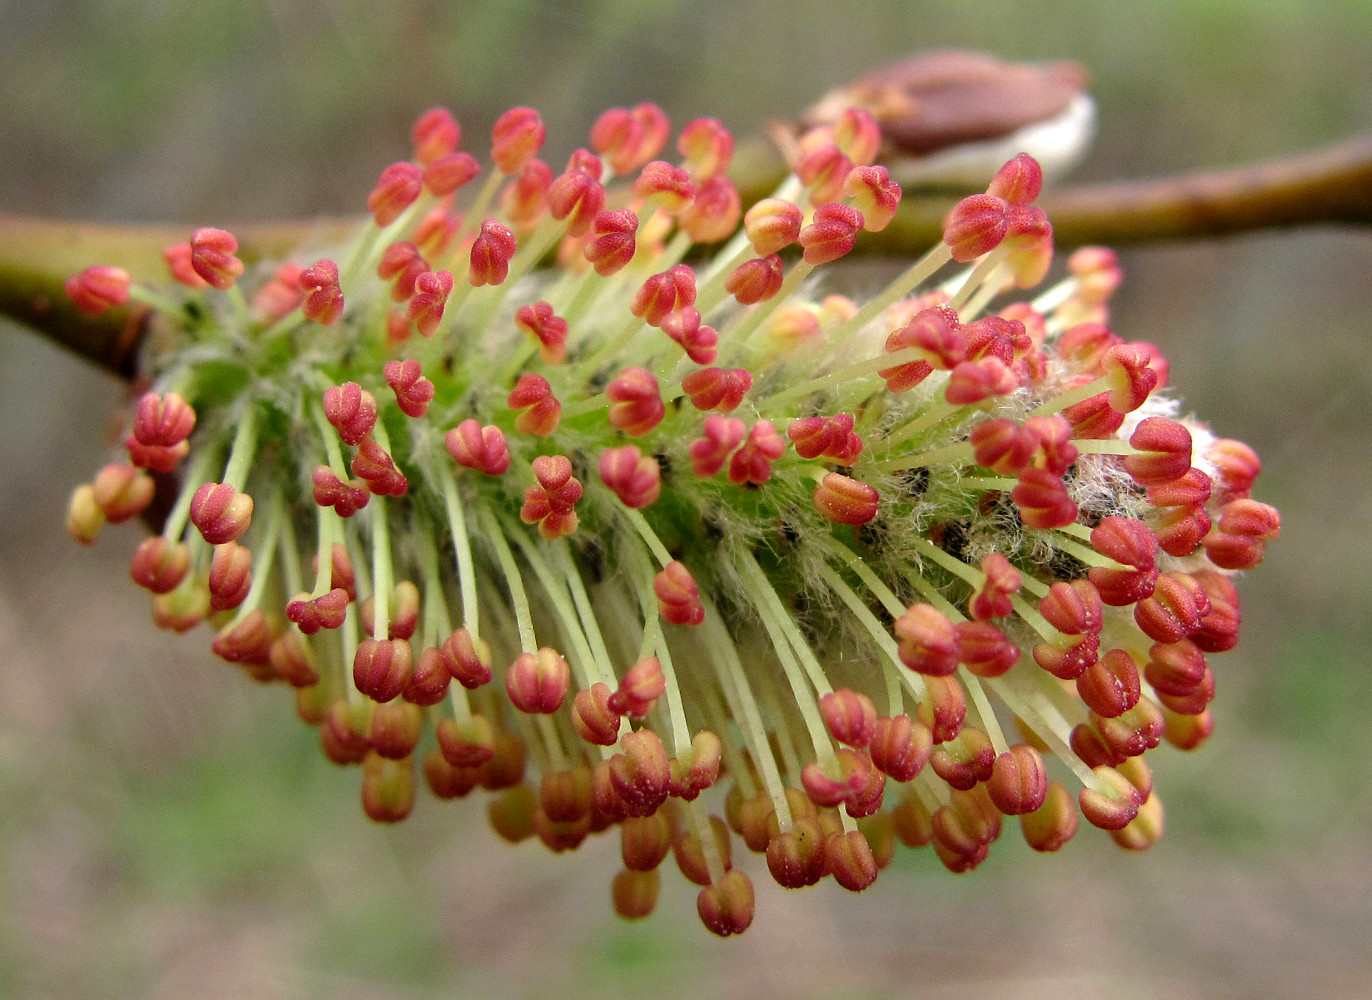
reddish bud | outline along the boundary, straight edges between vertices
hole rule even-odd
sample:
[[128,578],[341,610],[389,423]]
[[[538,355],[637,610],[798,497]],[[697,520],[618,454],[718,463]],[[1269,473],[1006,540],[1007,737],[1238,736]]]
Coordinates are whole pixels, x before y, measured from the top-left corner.
[[1062,581],[1054,583],[1047,594],[1039,600],[1038,611],[1058,630],[1069,635],[1099,632],[1102,622],[1102,604],[1099,594],[1089,580],[1079,579],[1068,582]]
[[546,129],[539,115],[533,108],[517,107],[506,112],[497,119],[492,130],[492,158],[502,173],[512,175],[521,172],[542,147],[546,134]]
[[579,736],[590,743],[602,746],[612,746],[618,741],[621,719],[621,715],[609,706],[613,693],[605,682],[597,682],[589,688],[579,691],[574,699],[572,714],[573,722]]
[[411,648],[407,640],[399,639],[379,640],[368,638],[359,643],[353,662],[353,680],[359,691],[378,702],[386,702],[398,697],[410,681],[413,669]]
[[377,706],[373,709],[369,734],[369,742],[373,750],[382,757],[392,760],[400,760],[409,756],[417,746],[422,730],[423,716],[418,705],[397,699]]
[[1049,781],[1042,806],[1032,812],[1021,816],[1021,832],[1027,844],[1035,850],[1042,852],[1053,852],[1058,850],[1075,836],[1078,824],[1076,805],[1067,789],[1057,781]]
[[242,604],[251,586],[251,554],[246,547],[232,541],[215,546],[208,581],[211,609],[215,611],[231,610]]
[[986,789],[993,804],[1005,815],[1023,815],[1035,812],[1044,805],[1048,792],[1048,780],[1045,764],[1039,752],[1030,746],[1019,744],[997,757]]
[[592,221],[589,240],[583,248],[583,255],[600,276],[608,276],[617,272],[630,263],[636,250],[636,234],[639,224],[638,216],[630,209],[618,209],[599,212]]
[[415,324],[422,336],[431,337],[437,332],[443,318],[448,298],[454,286],[454,278],[449,271],[441,270],[436,272],[428,271],[418,275],[415,280],[415,292],[408,303],[406,315]]
[[516,325],[523,331],[536,339],[539,344],[540,357],[546,364],[559,364],[565,359],[568,330],[568,322],[554,314],[551,304],[540,301],[533,304],[520,307],[515,314]]
[[313,496],[315,503],[322,507],[332,507],[339,516],[348,518],[367,505],[371,495],[370,491],[350,483],[343,483],[326,464],[315,467],[312,474]]
[[423,184],[431,194],[441,198],[452,194],[479,176],[481,171],[480,165],[472,155],[465,152],[453,152],[427,164],[423,172]]
[[419,115],[411,129],[411,138],[414,149],[414,158],[422,164],[428,164],[452,153],[459,146],[461,135],[460,125],[448,109],[434,106]]
[[127,271],[121,268],[109,266],[92,266],[67,279],[64,286],[66,293],[80,311],[89,315],[99,315],[109,308],[122,306],[128,303],[131,278]]
[[377,418],[377,408],[375,400],[371,393],[363,389],[354,381],[326,389],[323,395],[324,414],[329,423],[337,429],[341,440],[347,445],[357,445],[371,433]]
[[571,462],[566,456],[538,456],[531,462],[537,483],[526,490],[519,517],[527,524],[538,524],[540,533],[548,541],[574,532],[579,524],[574,508],[583,493],[583,486],[572,474]]
[[607,387],[606,394],[611,404],[607,414],[610,424],[632,436],[642,436],[656,428],[663,418],[665,410],[657,380],[652,373],[643,368],[631,367],[621,372]]
[[1004,199],[993,195],[982,194],[966,197],[952,209],[944,221],[943,242],[951,248],[953,259],[962,263],[970,262],[1000,245],[1007,233],[1010,207]]
[[986,193],[1003,199],[1011,205],[1026,205],[1034,201],[1041,191],[1043,180],[1043,172],[1037,161],[1027,153],[1020,153],[1002,166],[990,183]]
[[223,292],[232,287],[245,268],[243,262],[234,255],[239,247],[235,236],[224,230],[206,227],[195,230],[190,241],[190,264],[195,273],[208,284]]
[[653,577],[653,589],[659,603],[659,613],[663,620],[671,624],[686,625],[698,625],[704,620],[705,610],[699,598],[699,592],[696,582],[684,564],[679,561],[673,561]]
[[344,297],[339,284],[339,271],[336,263],[328,259],[320,259],[310,267],[301,271],[298,278],[300,288],[308,293],[302,305],[302,312],[308,318],[325,326],[335,324],[342,315],[344,307]]
[[928,603],[916,603],[894,621],[894,632],[899,641],[899,654],[903,663],[911,669],[925,675],[941,677],[953,674],[959,662],[960,644],[957,628],[944,614]]
[[[243,534],[249,527],[254,506],[252,497],[245,493],[241,493],[229,484],[206,483],[197,490],[192,500],[189,517],[208,543],[218,545],[234,540]],[[106,515],[112,521],[117,520],[106,510]],[[97,495],[99,491],[99,480],[97,479]]]
[[213,652],[228,662],[250,666],[268,666],[270,662],[270,652],[272,641],[271,631],[264,613],[259,609],[251,612],[240,620],[232,622],[219,631],[211,647]]
[[503,432],[495,425],[482,426],[474,419],[468,418],[445,435],[445,447],[458,464],[489,475],[501,475],[510,465],[510,456]]
[[825,838],[824,851],[827,865],[835,880],[846,889],[855,892],[863,891],[875,882],[878,874],[878,868],[869,843],[860,831],[852,831],[845,833],[831,833]]
[[608,449],[601,454],[599,468],[602,481],[627,507],[640,508],[650,505],[659,498],[661,491],[661,475],[659,463],[651,456],[645,456],[635,445],[626,445],[621,447]]
[[392,163],[383,170],[367,201],[367,207],[377,226],[387,226],[396,221],[400,216],[419,196],[423,188],[423,176],[420,168],[407,161]]
[[734,151],[734,141],[732,135],[718,120],[711,118],[701,118],[688,123],[683,129],[678,140],[677,150],[687,160],[686,165],[692,177],[699,182],[706,181],[727,170]]
[[391,496],[402,496],[408,491],[408,481],[395,465],[391,456],[373,439],[369,437],[362,441],[350,464],[350,468],[353,474],[366,482],[368,489],[376,495]]
[[474,714],[461,722],[457,722],[450,716],[443,717],[434,728],[440,752],[447,763],[454,767],[469,768],[479,767],[492,761],[497,747],[497,736],[491,722],[484,715]]
[[544,646],[535,653],[521,653],[506,671],[505,686],[511,701],[519,710],[531,714],[551,714],[561,707],[572,681],[569,664],[555,649]]
[[803,214],[798,206],[784,199],[768,198],[754,204],[744,216],[745,232],[756,253],[761,257],[775,254],[796,241],[802,228]]
[[911,719],[908,715],[876,718],[869,748],[871,759],[877,769],[897,781],[910,781],[922,771],[932,753],[932,733],[926,724]]
[[990,553],[982,560],[981,569],[986,579],[981,588],[974,594],[969,603],[969,612],[974,619],[981,621],[1009,615],[1013,609],[1011,598],[1021,587],[1022,575],[1004,556],[997,553]]
[[1164,417],[1149,417],[1141,421],[1130,438],[1130,445],[1142,453],[1124,456],[1125,468],[1136,482],[1147,487],[1160,486],[1179,480],[1191,470],[1192,442],[1190,433],[1182,424]]
[[547,379],[539,375],[528,373],[521,375],[507,398],[509,408],[522,410],[515,423],[516,430],[539,437],[546,437],[552,434],[560,423],[561,405],[552,392],[551,386]]
[[851,525],[863,525],[876,518],[879,502],[879,495],[873,487],[838,473],[830,472],[817,485],[812,498],[815,509],[826,519],[835,523]]
[[740,194],[732,181],[722,175],[711,178],[698,186],[693,200],[678,212],[677,221],[680,229],[696,243],[713,243],[724,239],[735,232],[742,214]]
[[394,360],[386,362],[383,371],[385,380],[395,393],[400,409],[410,417],[417,418],[424,416],[435,393],[435,388],[432,382],[423,376],[420,362],[413,360]]
[[803,256],[805,261],[813,265],[827,263],[847,254],[855,244],[858,231],[863,228],[864,218],[861,212],[845,204],[832,202],[819,205],[813,212],[811,224],[801,230],[798,240],[804,249]]
[[703,924],[712,932],[722,937],[744,932],[752,922],[754,909],[754,893],[752,884],[747,875],[737,870],[728,870],[718,882],[702,888],[697,898],[697,910]]
[[584,170],[572,168],[553,180],[547,191],[547,206],[554,220],[565,221],[567,234],[574,237],[584,236],[589,230],[595,217],[604,208],[606,201],[606,192],[600,181]]
[[693,441],[688,449],[695,474],[703,478],[708,478],[717,474],[734,449],[742,442],[746,429],[745,423],[735,418],[728,418],[713,413],[704,420],[704,436]]
[[649,277],[637,291],[630,305],[632,314],[639,317],[652,326],[660,326],[667,316],[694,304],[696,297],[695,273],[689,265],[679,264],[667,270]]
[[717,358],[716,344],[718,339],[716,331],[708,326],[702,326],[699,312],[692,307],[686,307],[665,317],[660,328],[685,351],[690,359],[697,364],[709,365]]
[[959,658],[975,676],[987,678],[999,677],[1012,668],[1019,660],[1021,653],[1020,647],[999,628],[983,620],[957,623]]
[[785,442],[770,421],[760,420],[754,423],[745,441],[731,458],[727,477],[736,485],[754,484],[761,485],[771,478],[771,464],[785,452]]
[[645,165],[633,184],[632,189],[634,197],[655,205],[670,215],[674,215],[688,205],[694,197],[695,191],[689,174],[685,169],[676,167],[664,161],[654,161]]
[[660,739],[652,730],[645,728],[627,733],[619,740],[623,751],[614,755],[609,762],[610,779],[621,810],[628,816],[650,816],[667,800],[670,775],[668,759]]
[[130,574],[134,582],[155,594],[163,594],[174,590],[185,578],[190,566],[189,549],[184,543],[171,541],[161,536],[154,536],[141,542],[134,554],[130,570]]
[[700,410],[717,410],[724,413],[731,412],[739,406],[744,396],[752,388],[752,376],[744,369],[728,369],[709,367],[688,374],[682,381],[682,389],[689,397],[693,406]]
[[886,228],[894,217],[902,195],[901,186],[892,180],[886,168],[881,166],[859,166],[851,170],[844,181],[843,192],[854,204],[864,219],[864,228],[871,232],[878,232]]

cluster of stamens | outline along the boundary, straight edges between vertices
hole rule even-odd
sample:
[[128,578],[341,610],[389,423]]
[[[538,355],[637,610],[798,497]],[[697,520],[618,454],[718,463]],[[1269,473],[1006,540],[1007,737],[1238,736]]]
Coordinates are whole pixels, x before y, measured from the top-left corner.
[[131,571],[163,628],[214,627],[213,651],[257,680],[285,682],[332,762],[360,766],[363,809],[378,822],[404,819],[421,780],[443,800],[486,789],[495,831],[563,851],[617,826],[625,865],[612,884],[615,910],[632,918],[652,911],[667,855],[700,887],[700,919],[722,936],[748,927],[754,889],[733,848],[741,839],[785,888],[832,878],[855,892],[871,885],[897,845],[928,846],[956,873],[975,868],[1012,815],[1034,849],[1056,851],[1076,833],[1079,815],[1134,850],[1160,836],[1163,816],[1144,754],[1164,740],[1189,750],[1212,732],[1210,655],[1234,646],[1240,619],[1232,572],[1255,567],[1280,525],[1275,510],[1249,497],[1260,462],[1244,444],[1216,438],[1160,394],[1168,366],[1155,346],[1123,342],[1104,325],[1119,268],[1104,249],[1074,253],[1065,279],[1032,300],[990,308],[1006,292],[1041,282],[1053,258],[1037,163],[1021,155],[947,217],[944,240],[867,302],[815,294],[811,275],[893,218],[901,191],[873,160],[880,140],[870,115],[855,110],[798,142],[791,177],[745,214],[726,174],[734,141],[716,120],[695,120],[680,133],[678,162],[657,159],[670,135],[665,114],[646,105],[606,113],[560,175],[538,158],[545,129],[536,111],[515,108],[494,125],[491,172],[462,150],[456,120],[435,108],[415,123],[413,159],[386,167],[366,203],[372,218],[339,256],[250,272],[229,232],[204,228],[165,255],[178,292],[154,291],[116,268],[93,267],[68,282],[73,300],[90,312],[139,300],[159,312],[125,452],[73,495],[68,525],[79,540],[151,510],[158,490],[175,496],[157,534],[138,545]]

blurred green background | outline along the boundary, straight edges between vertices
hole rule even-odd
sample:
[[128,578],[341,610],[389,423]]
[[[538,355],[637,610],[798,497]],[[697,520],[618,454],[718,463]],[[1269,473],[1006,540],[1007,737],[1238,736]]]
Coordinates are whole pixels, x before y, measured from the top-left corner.
[[[760,876],[757,922],[742,939],[719,942],[697,924],[693,891],[668,871],[658,914],[633,926],[611,916],[607,888],[618,847],[603,837],[570,859],[496,842],[473,804],[422,804],[400,829],[377,829],[356,808],[356,776],[327,765],[281,689],[256,689],[208,654],[205,633],[179,641],[156,634],[125,569],[137,532],[112,530],[93,551],[78,551],[62,530],[67,492],[103,462],[119,385],[13,326],[0,327],[0,652],[0,994],[29,997],[394,997],[568,995],[688,997],[1275,996],[1366,997],[1372,973],[1365,946],[1372,921],[1372,803],[1366,761],[1372,560],[1372,336],[1372,232],[1324,229],[1128,250],[1114,324],[1121,334],[1163,345],[1178,392],[1221,433],[1253,443],[1266,462],[1257,495],[1283,509],[1285,530],[1260,571],[1243,581],[1244,642],[1218,662],[1217,734],[1197,756],[1161,750],[1152,758],[1168,812],[1169,835],[1145,856],[1126,855],[1088,829],[1057,858],[1033,857],[1011,830],[977,873],[952,877],[927,853],[906,853],[858,899],[831,885],[787,895]],[[356,212],[381,167],[405,153],[412,116],[436,102],[454,109],[478,153],[497,114],[514,103],[537,105],[550,125],[550,162],[561,162],[604,107],[654,99],[679,123],[709,113],[744,134],[796,111],[827,88],[916,49],[959,45],[1022,59],[1078,59],[1092,70],[1101,134],[1077,180],[1142,176],[1292,153],[1372,129],[1372,6],[1362,0],[1177,0],[1155,3],[709,0],[505,0],[483,3],[340,0],[0,0],[0,211],[51,217],[211,224]]]

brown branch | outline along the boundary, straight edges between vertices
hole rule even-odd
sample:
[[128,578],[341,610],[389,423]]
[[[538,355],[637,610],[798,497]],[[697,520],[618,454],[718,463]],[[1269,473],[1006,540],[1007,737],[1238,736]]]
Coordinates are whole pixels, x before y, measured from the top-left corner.
[[[1063,188],[1039,200],[1053,224],[1056,241],[1062,248],[1094,243],[1117,245],[1150,241],[1202,238],[1267,228],[1329,223],[1372,225],[1372,140],[1371,136],[1316,152],[1244,167],[1155,180]],[[117,264],[142,277],[164,273],[160,250],[188,237],[186,228],[95,225],[0,217],[0,314],[25,324],[76,353],[125,378],[132,374],[138,340],[148,318],[136,311],[116,310],[94,319],[75,311],[61,288],[66,277],[93,263]],[[905,256],[921,252],[941,238],[941,220],[956,197],[913,194],[906,196],[894,222],[879,234],[865,234],[854,252]],[[244,260],[281,257],[305,243],[345,234],[352,222],[336,221],[247,226],[235,229]],[[780,179],[785,168],[776,152],[760,140],[741,146],[733,170],[746,203],[766,195]]]

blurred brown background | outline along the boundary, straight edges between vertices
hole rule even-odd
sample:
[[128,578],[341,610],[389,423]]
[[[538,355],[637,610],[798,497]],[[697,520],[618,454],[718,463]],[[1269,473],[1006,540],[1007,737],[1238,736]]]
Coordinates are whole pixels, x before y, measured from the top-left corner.
[[[1372,922],[1372,798],[1366,768],[1372,539],[1372,336],[1372,232],[1328,229],[1129,250],[1114,325],[1124,336],[1156,341],[1171,357],[1176,390],[1221,433],[1251,442],[1266,460],[1258,496],[1284,510],[1285,530],[1260,571],[1243,582],[1245,640],[1218,662],[1217,734],[1199,755],[1155,755],[1170,832],[1149,854],[1128,856],[1088,829],[1057,858],[1032,857],[1011,830],[979,871],[960,877],[909,851],[860,899],[832,885],[788,895],[759,878],[758,921],[741,940],[719,942],[697,925],[691,891],[669,872],[658,914],[645,924],[620,924],[607,903],[616,845],[602,838],[571,859],[495,842],[474,805],[424,802],[399,830],[372,827],[356,807],[356,777],[326,765],[280,689],[255,689],[209,655],[205,635],[175,641],[156,634],[125,568],[137,533],[111,530],[93,551],[77,551],[62,529],[67,492],[105,459],[107,415],[122,397],[117,384],[14,327],[0,326],[0,922],[0,994],[30,997],[392,997],[568,995],[915,997],[1367,996],[1372,969],[1365,947]],[[828,87],[917,48],[968,46],[1019,59],[1077,58],[1091,69],[1102,121],[1097,145],[1076,179],[1115,178],[1234,163],[1301,150],[1372,129],[1372,6],[1360,0],[1195,0],[1146,4],[967,2],[713,0],[438,1],[242,0],[0,0],[0,211],[67,218],[212,224],[357,211],[380,168],[403,153],[412,116],[436,102],[453,108],[478,152],[497,113],[518,102],[539,106],[550,126],[550,161],[561,161],[604,107],[654,99],[679,123],[709,113],[743,134],[796,111]]]

